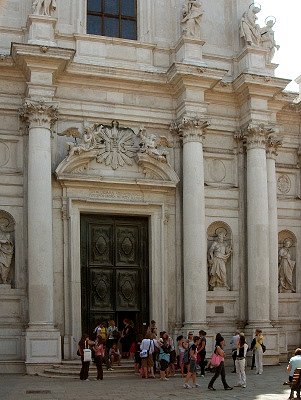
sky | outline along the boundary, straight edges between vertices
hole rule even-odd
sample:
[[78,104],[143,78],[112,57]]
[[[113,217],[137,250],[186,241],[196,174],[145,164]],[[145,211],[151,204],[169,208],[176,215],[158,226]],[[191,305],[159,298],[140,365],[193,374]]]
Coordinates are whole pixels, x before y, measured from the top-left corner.
[[[261,11],[258,15],[258,22],[260,26],[264,26],[266,17],[273,16],[277,19],[274,27],[276,44],[280,45],[280,49],[274,54],[273,63],[279,64],[279,65],[275,72],[276,76],[293,80],[301,75],[301,0],[288,0],[284,1],[278,0],[258,0],[258,2],[261,6]],[[286,89],[287,90],[299,92],[298,85],[294,82],[288,85]]]

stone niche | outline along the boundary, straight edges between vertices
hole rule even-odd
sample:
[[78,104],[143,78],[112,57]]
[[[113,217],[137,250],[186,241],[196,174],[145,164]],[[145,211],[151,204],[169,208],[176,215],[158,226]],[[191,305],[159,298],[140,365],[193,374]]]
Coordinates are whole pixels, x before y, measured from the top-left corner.
[[296,237],[294,233],[288,230],[281,230],[278,235],[278,292],[287,294],[296,293],[297,289],[296,268],[296,253],[297,241]]

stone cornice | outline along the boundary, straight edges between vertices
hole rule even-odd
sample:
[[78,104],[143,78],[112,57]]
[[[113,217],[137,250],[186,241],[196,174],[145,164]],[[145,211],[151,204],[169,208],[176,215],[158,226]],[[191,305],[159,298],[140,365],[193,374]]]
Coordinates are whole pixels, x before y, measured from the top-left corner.
[[258,122],[249,122],[242,130],[242,136],[246,143],[247,149],[248,150],[255,148],[265,149],[269,138],[275,131],[274,129],[266,124]]
[[50,130],[55,122],[58,118],[58,106],[53,103],[46,102],[43,100],[37,101],[26,99],[23,106],[19,111],[20,118],[24,121],[29,124],[30,128],[39,127],[45,128]]
[[206,134],[206,128],[211,124],[203,118],[196,116],[193,117],[185,116],[180,120],[176,121],[172,123],[170,129],[178,134],[182,139],[184,144],[188,142],[203,142],[204,135]]

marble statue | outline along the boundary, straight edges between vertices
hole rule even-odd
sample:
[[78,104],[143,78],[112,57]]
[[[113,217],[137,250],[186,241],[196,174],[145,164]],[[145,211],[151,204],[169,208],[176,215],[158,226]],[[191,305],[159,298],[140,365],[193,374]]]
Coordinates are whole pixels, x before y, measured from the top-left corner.
[[32,5],[33,13],[34,14],[36,15],[51,16],[52,14],[56,9],[56,0],[34,0]]
[[166,138],[162,137],[158,139],[156,135],[152,134],[146,133],[146,129],[142,127],[139,129],[138,136],[140,139],[139,147],[140,147],[139,153],[145,153],[154,158],[158,160],[163,162],[167,162],[167,156],[169,153],[164,146],[171,147]]
[[9,284],[10,282],[9,276],[10,274],[11,264],[14,250],[14,246],[8,235],[1,232],[0,239],[0,284]]
[[245,41],[247,45],[252,46],[259,46],[261,42],[261,34],[259,25],[256,23],[257,19],[257,15],[261,9],[257,6],[252,3],[249,7],[247,11],[243,15],[240,24],[240,35]]
[[[86,152],[91,150],[95,148],[97,143],[96,142],[95,136],[93,130],[89,130],[87,129],[84,133],[82,143],[78,144],[77,142],[66,142],[68,147],[68,151],[69,153],[67,159],[68,162],[72,156],[75,155],[79,155],[83,152]],[[78,137],[76,133],[77,130],[78,132],[78,128],[73,128],[69,128],[69,132],[72,132],[72,129],[73,129],[76,136],[75,136],[71,133],[69,136]],[[69,135],[67,133],[66,135],[67,137]],[[63,132],[67,132],[67,129],[66,131]]]
[[200,39],[201,35],[201,20],[203,13],[201,4],[196,0],[187,0],[183,7],[182,12],[182,20],[181,22],[184,35],[199,39]]
[[231,290],[227,284],[226,263],[230,256],[231,256],[232,250],[231,246],[224,242],[224,240],[226,233],[220,231],[217,235],[217,240],[213,242],[208,252],[209,277],[209,285],[211,289],[218,288],[225,288]]
[[278,272],[279,280],[278,285],[279,283],[279,292],[282,293],[289,292],[291,293],[295,291],[293,284],[293,271],[295,267],[295,261],[291,260],[291,257],[289,249],[293,244],[290,238],[286,238],[283,243],[283,247],[279,251],[279,267]]
[[268,19],[267,17],[266,21],[266,25],[262,28],[260,29],[261,33],[261,44],[264,48],[268,50],[267,61],[267,62],[271,62],[275,54],[275,49],[279,50],[280,46],[276,44],[274,37],[274,32],[273,27],[275,23],[275,19],[273,18]]

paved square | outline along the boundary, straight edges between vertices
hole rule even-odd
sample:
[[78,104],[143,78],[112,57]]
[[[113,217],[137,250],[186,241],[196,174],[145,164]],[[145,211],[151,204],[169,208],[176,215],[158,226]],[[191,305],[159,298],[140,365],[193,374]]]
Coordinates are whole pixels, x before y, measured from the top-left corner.
[[[216,392],[211,392],[206,388],[212,375],[208,373],[205,378],[198,377],[197,381],[202,387],[187,390],[183,388],[183,380],[178,376],[172,378],[167,382],[163,382],[158,379],[154,380],[143,380],[133,374],[125,377],[111,378],[106,374],[103,381],[91,380],[87,382],[78,379],[60,378],[47,378],[35,376],[9,375],[0,375],[0,400],[38,400],[42,399],[69,400],[79,399],[90,400],[153,400],[200,399],[204,400],[219,399],[228,400],[232,399],[251,400],[281,400],[289,398],[290,389],[282,383],[287,380],[286,365],[265,367],[263,375],[254,375],[254,372],[247,368],[247,389],[235,388],[231,391],[224,391],[219,377],[215,384]],[[236,382],[236,374],[229,373],[231,368],[227,368],[227,381],[232,387]]]

